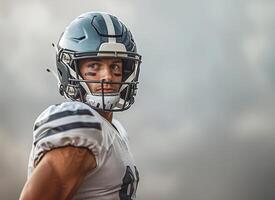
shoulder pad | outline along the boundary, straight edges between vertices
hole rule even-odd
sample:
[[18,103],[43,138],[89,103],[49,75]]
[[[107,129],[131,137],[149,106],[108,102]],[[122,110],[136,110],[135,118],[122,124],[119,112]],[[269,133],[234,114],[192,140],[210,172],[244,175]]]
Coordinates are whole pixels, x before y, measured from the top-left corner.
[[67,146],[83,147],[88,149],[95,155],[97,162],[101,162],[101,154],[103,146],[102,125],[102,121],[97,117],[98,115],[95,110],[94,110],[84,103],[74,101],[72,102],[65,102],[57,105],[53,105],[49,107],[39,116],[35,122],[33,136],[33,155],[34,167],[36,165],[46,152],[50,151],[52,149]]
[[87,105],[83,103],[75,101],[70,102],[64,102],[60,104],[50,106],[43,112],[40,115],[36,120],[33,128],[34,134],[34,145],[41,139],[45,137],[74,129],[85,128],[85,129],[89,128],[94,129],[101,130],[101,124],[98,118],[94,114],[96,111],[91,108]]

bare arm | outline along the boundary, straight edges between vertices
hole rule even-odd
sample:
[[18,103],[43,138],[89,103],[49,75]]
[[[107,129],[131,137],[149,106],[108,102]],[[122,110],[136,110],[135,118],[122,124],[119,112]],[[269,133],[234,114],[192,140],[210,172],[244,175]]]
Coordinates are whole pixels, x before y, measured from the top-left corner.
[[73,147],[65,147],[52,150],[46,153],[35,169],[31,177],[27,181],[20,196],[20,200],[51,200],[55,199],[62,200],[70,200],[87,174],[89,172],[96,167],[96,162],[94,156],[88,149],[82,148]]

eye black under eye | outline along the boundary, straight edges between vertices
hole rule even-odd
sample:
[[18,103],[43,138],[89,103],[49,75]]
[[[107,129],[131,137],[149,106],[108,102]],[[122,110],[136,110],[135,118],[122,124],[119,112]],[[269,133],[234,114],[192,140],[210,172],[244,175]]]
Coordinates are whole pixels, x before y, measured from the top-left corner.
[[96,76],[96,73],[94,72],[87,72],[83,75],[86,76]]

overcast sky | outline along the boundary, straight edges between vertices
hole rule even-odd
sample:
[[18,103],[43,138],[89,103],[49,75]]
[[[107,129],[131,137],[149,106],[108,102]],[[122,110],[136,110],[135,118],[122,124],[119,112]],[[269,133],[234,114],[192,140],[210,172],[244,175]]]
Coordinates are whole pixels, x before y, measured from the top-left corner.
[[57,84],[53,76],[46,72],[46,68],[55,66],[55,53],[50,43],[56,42],[64,28],[76,17],[84,12],[96,10],[108,12],[120,18],[131,30],[137,43],[139,52],[143,57],[137,101],[130,110],[116,115],[122,122],[129,132],[131,148],[137,162],[141,178],[137,196],[139,200],[151,199],[166,200],[245,200],[273,200],[275,196],[275,92],[275,39],[275,0],[176,0],[167,1],[147,0],[80,0],[72,2],[61,0],[36,1],[32,0],[0,0],[0,89],[1,93],[0,104],[0,199],[13,200],[18,198],[26,178],[28,155],[31,147],[33,122],[40,112],[50,105],[63,101],[57,90]]

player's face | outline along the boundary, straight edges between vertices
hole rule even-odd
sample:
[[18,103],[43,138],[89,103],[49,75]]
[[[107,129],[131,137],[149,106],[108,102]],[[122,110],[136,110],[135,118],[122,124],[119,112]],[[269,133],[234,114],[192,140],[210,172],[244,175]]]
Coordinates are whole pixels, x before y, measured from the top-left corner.
[[[84,80],[102,81],[100,80],[102,80],[110,82],[121,82],[122,80],[122,61],[121,59],[113,58],[105,58],[103,59],[83,59],[79,61],[79,66],[80,74]],[[105,84],[104,83],[103,88],[104,93],[111,93],[118,92],[120,88],[121,84]],[[92,93],[101,93],[102,91],[101,84],[99,83],[87,83],[87,84],[89,88]]]

